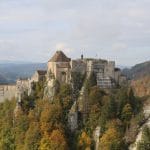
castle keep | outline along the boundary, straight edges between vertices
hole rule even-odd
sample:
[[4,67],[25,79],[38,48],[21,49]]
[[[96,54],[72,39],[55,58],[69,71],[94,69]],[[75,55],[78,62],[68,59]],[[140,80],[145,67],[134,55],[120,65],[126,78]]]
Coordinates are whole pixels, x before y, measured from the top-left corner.
[[49,75],[53,75],[55,79],[56,79],[61,83],[69,83],[71,78],[71,68],[70,63],[71,59],[66,56],[62,51],[57,51],[53,57],[48,61],[48,68],[47,72],[48,70]]

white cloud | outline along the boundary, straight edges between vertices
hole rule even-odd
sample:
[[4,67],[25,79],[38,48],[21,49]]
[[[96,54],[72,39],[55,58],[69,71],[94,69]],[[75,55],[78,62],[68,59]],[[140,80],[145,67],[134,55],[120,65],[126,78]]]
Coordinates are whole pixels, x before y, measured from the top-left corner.
[[116,51],[121,50],[125,51],[127,49],[127,45],[124,43],[118,43],[120,42],[116,43],[118,42],[114,43],[112,46],[112,50],[118,50]]
[[68,54],[72,52],[73,50],[73,49],[69,47],[66,43],[60,42],[61,43],[57,43],[55,49],[58,50],[64,51],[64,52]]
[[[55,50],[60,49],[65,51],[65,52],[73,57],[80,57],[81,52],[85,50],[84,54],[88,57],[95,56],[100,50],[100,57],[109,56],[109,58],[114,59],[121,63],[127,63],[125,59],[121,57],[121,53],[117,54],[114,50],[123,52],[126,51],[125,55],[130,59],[129,52],[138,48],[138,52],[141,49],[143,56],[139,59],[144,62],[145,55],[150,55],[149,48],[150,50],[150,41],[149,43],[150,36],[149,31],[150,33],[150,0],[128,0],[124,1],[116,0],[108,0],[110,1],[102,0],[77,0],[73,1],[67,0],[18,0],[2,0],[0,7],[0,39],[3,41],[12,41],[12,43],[0,42],[0,58],[7,56],[9,50],[14,52],[9,54],[14,56],[14,59],[21,59],[36,61],[46,61]],[[134,60],[131,59],[130,63],[134,64]],[[143,46],[147,48],[143,50]]]

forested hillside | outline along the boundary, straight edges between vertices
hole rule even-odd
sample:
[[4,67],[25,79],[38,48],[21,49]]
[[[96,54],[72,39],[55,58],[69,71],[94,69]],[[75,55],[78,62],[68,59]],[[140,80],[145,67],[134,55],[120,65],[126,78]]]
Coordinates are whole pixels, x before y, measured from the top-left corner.
[[138,79],[134,80],[131,81],[131,85],[133,88],[135,92],[135,94],[141,97],[144,96],[150,96],[150,75],[148,76],[144,76]]
[[123,74],[124,74],[130,79],[136,79],[144,77],[142,76],[146,76],[150,75],[150,61],[146,61],[148,62],[143,62],[145,63],[138,64],[134,66],[130,69],[123,69]]
[[43,89],[44,83],[37,83],[34,88],[35,90],[34,94],[31,96],[24,95],[21,105],[21,108],[14,112],[16,101],[15,99],[0,104],[0,149],[5,150],[50,150],[93,150],[95,146],[95,141],[93,135],[96,127],[100,127],[99,145],[99,149],[108,150],[126,150],[129,144],[134,141],[137,133],[137,127],[143,119],[142,110],[142,104],[140,99],[135,97],[133,92],[130,87],[122,87],[118,89],[108,90],[103,90],[96,86],[91,83],[91,79],[86,86],[88,93],[88,103],[89,107],[86,116],[80,113],[80,117],[78,123],[78,128],[75,132],[71,132],[68,126],[68,113],[73,103],[72,94],[72,87],[66,84],[60,86],[58,91],[53,101],[51,101],[48,99],[43,99]]
[[135,79],[131,81],[131,85],[134,91],[136,96],[140,97],[144,97],[142,98],[143,100],[143,109],[144,115],[146,119],[143,122],[139,128],[139,131],[136,138],[136,142],[133,146],[135,145],[136,147],[134,149],[136,148],[138,150],[146,150],[150,149],[150,75],[145,75],[147,76],[143,76],[139,78]]

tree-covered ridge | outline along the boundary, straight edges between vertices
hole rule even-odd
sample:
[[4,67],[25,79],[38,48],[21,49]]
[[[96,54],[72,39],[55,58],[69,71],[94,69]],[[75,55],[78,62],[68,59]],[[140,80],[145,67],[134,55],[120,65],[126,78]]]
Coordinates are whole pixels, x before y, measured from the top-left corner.
[[[35,92],[30,96],[24,95],[21,105],[23,107],[14,116],[14,112],[16,100],[6,101],[0,104],[0,122],[1,120],[0,129],[0,149],[5,150],[74,150],[90,150],[94,149],[95,145],[95,141],[93,135],[94,130],[98,126],[100,127],[99,148],[105,150],[123,150],[127,149],[129,143],[133,141],[136,135],[136,129],[132,135],[134,138],[130,139],[130,131],[132,131],[132,127],[140,124],[142,114],[141,113],[142,104],[140,100],[134,96],[133,90],[129,87],[123,87],[116,89],[105,90],[101,89],[95,85],[94,77],[84,82],[82,81],[85,80],[84,76],[74,76],[73,86],[66,84],[60,85],[58,90],[55,96],[53,101],[48,100],[50,99],[43,98],[44,87],[44,83],[36,83],[34,86]],[[68,126],[68,114],[71,108],[75,98],[79,96],[79,92],[83,84],[87,90],[88,110],[86,114],[82,114],[82,112],[78,112],[79,117],[78,124],[78,128],[75,132],[71,132]]]
[[145,76],[141,78],[134,80],[132,80],[131,85],[133,88],[135,92],[135,94],[139,96],[140,97],[146,96],[150,96],[150,75],[146,76]]
[[136,65],[129,69],[125,68],[127,69],[123,69],[123,74],[125,74],[128,78],[133,79],[137,79],[141,78],[145,76],[149,76],[150,74],[150,61],[148,61],[138,64],[136,64]]
[[142,133],[142,139],[138,144],[138,150],[146,150],[150,149],[150,128],[147,126],[145,126]]

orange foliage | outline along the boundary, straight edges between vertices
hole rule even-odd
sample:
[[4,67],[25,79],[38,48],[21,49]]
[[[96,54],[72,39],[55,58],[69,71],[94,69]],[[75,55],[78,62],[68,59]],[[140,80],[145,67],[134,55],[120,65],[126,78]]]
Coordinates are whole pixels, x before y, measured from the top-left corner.
[[83,131],[79,139],[79,144],[78,145],[79,149],[82,148],[80,149],[84,149],[88,150],[89,149],[90,150],[91,143],[91,139],[87,134],[85,131]]
[[133,80],[131,83],[131,87],[132,86],[134,90],[136,95],[141,97],[144,96],[149,96],[150,94],[150,76],[146,76],[142,78],[137,80]]
[[100,149],[106,150],[110,150],[111,145],[115,143],[118,144],[120,143],[120,135],[117,130],[118,129],[113,128],[109,128],[100,139]]
[[66,140],[66,139],[62,131],[57,129],[58,130],[53,130],[51,134],[49,136],[46,132],[43,137],[43,139],[42,137],[40,144],[40,148],[38,149],[43,150],[68,150],[68,146]]

